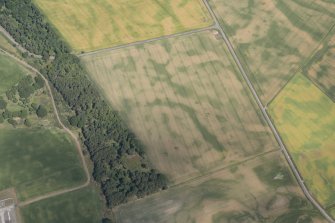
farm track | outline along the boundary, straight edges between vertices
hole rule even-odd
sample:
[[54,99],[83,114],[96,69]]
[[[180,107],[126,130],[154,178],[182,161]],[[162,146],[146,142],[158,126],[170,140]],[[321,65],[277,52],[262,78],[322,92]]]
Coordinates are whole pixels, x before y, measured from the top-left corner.
[[184,32],[167,35],[150,39],[134,42],[127,44],[121,45],[103,49],[92,51],[85,53],[77,54],[78,57],[81,57],[89,55],[93,55],[120,49],[127,48],[133,46],[144,44],[166,39],[189,35],[213,29],[217,28],[215,27],[217,26],[213,24],[213,25],[203,28],[193,30]]
[[8,56],[12,58],[20,64],[27,68],[27,69],[32,71],[36,73],[42,77],[45,82],[51,98],[53,108],[57,121],[62,129],[71,136],[71,137],[74,141],[76,145],[77,150],[80,156],[86,177],[86,181],[81,185],[71,188],[51,192],[25,201],[18,204],[21,207],[26,206],[35,202],[60,195],[70,192],[72,192],[83,188],[89,185],[90,183],[91,176],[85,160],[85,158],[82,152],[82,148],[80,143],[76,135],[69,129],[64,125],[60,118],[59,113],[56,106],[53,95],[50,85],[48,81],[38,70],[22,60],[2,49],[0,49],[0,53],[1,52]]
[[[335,223],[335,222],[332,218],[326,211],[314,198],[309,192],[299,171],[296,167],[287,149],[267,112],[267,108],[261,101],[240,60],[237,55],[233,46],[223,28],[222,28],[214,11],[209,4],[207,0],[203,0],[204,3],[211,15],[214,21],[213,25],[208,27],[175,34],[168,35],[127,44],[80,54],[77,54],[78,58],[87,55],[92,55],[111,51],[152,42],[180,36],[189,35],[207,30],[216,29],[220,32],[231,54],[250,90],[257,104],[276,139],[280,147],[280,148],[297,180],[299,185],[306,197],[320,212],[329,222]],[[90,181],[90,175],[82,152],[80,143],[74,133],[71,132],[61,121],[54,100],[50,85],[46,78],[35,68],[13,55],[4,50],[0,49],[0,51],[11,57],[26,67],[40,75],[45,81],[51,97],[52,98],[52,102],[57,119],[61,127],[75,140],[78,151],[81,157],[87,178],[87,180],[83,185],[68,189],[53,192],[19,203],[19,206],[25,206],[38,201],[70,192],[83,188],[89,185]],[[7,38],[16,43],[14,39],[8,34]],[[5,32],[0,30],[3,34]]]
[[263,115],[265,119],[272,131],[289,165],[297,180],[300,187],[307,198],[320,212],[329,222],[335,222],[332,218],[326,211],[314,198],[310,193],[307,188],[301,175],[299,171],[296,167],[289,153],[278,132],[271,120],[267,112],[266,106],[264,107],[254,87],[240,61],[236,53],[234,48],[225,32],[221,26],[215,13],[209,4],[207,0],[202,0],[208,9],[215,23],[214,27],[219,31],[228,47],[230,52],[242,75],[247,84]]
[[13,43],[18,50],[22,53],[26,53],[30,56],[35,58],[38,59],[42,58],[42,56],[41,55],[37,55],[30,52],[18,43],[15,40],[0,24],[0,31],[7,39]]

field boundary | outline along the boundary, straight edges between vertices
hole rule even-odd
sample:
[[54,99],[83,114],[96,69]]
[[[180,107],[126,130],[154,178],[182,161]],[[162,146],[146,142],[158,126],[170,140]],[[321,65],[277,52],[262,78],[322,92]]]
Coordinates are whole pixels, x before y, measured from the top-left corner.
[[171,34],[145,40],[138,41],[130,43],[107,48],[97,50],[83,53],[79,54],[75,54],[79,57],[83,57],[91,55],[100,54],[104,53],[129,47],[153,42],[161,40],[173,38],[181,36],[185,36],[201,32],[214,29],[217,27],[213,24],[212,25],[207,27],[191,30],[179,33]]
[[[182,29],[168,32],[168,34],[160,33],[152,34],[156,32],[147,32],[152,35],[145,37],[145,35],[140,38],[132,36],[130,41],[123,41],[118,31],[114,30],[108,30],[111,31],[103,34],[108,35],[117,36],[117,41],[113,41],[106,44],[102,43],[92,44],[96,46],[92,46],[86,47],[91,44],[86,38],[86,46],[84,47],[75,46],[72,41],[69,37],[70,33],[65,30],[61,29],[61,26],[55,22],[55,17],[50,16],[48,12],[43,5],[37,0],[32,0],[33,4],[44,16],[49,25],[54,28],[56,32],[71,50],[71,53],[79,56],[79,55],[98,51],[108,49],[111,47],[116,47],[133,43],[146,41],[152,39],[160,38],[166,36],[176,35],[180,34],[184,32],[190,32],[194,30],[207,28],[213,25],[214,23],[206,7],[201,0],[194,0],[195,5],[199,4],[199,11],[204,14],[204,17],[201,21],[199,17],[198,21],[188,26],[181,25]],[[112,19],[108,18],[103,20],[104,23],[113,21],[115,18]],[[191,14],[191,22],[195,16]],[[123,35],[127,40],[129,37],[128,35]],[[132,27],[124,29],[129,31]],[[102,30],[107,27],[102,26],[104,27],[100,27]],[[105,9],[109,7],[105,5]],[[84,31],[80,29],[76,31]],[[97,31],[92,29],[89,31]],[[145,26],[144,29],[148,29]],[[108,13],[111,14],[110,10]],[[120,3],[115,3],[118,5]],[[116,16],[119,17],[119,15]]]
[[299,70],[302,71],[300,70],[302,69],[297,69],[297,71],[292,74],[291,75],[289,79],[287,81],[276,93],[273,98],[266,103],[266,107],[268,107],[278,96],[286,87],[291,81],[299,72]]
[[18,49],[21,53],[27,53],[29,57],[30,56],[37,59],[41,59],[42,57],[41,55],[37,55],[33,53],[30,52],[21,45],[15,41],[15,40],[0,24],[0,31],[3,35],[8,41],[13,43],[14,47],[14,48]]
[[[200,176],[193,177],[193,178],[183,182],[170,186],[169,189],[174,189],[180,187],[181,187],[190,183],[209,176],[219,172],[222,171],[223,171],[232,167],[238,166],[242,164],[245,164],[258,158],[261,158],[268,155],[269,154],[277,152],[280,152],[280,149],[275,149],[273,150],[267,151],[247,158],[243,160],[225,166],[218,169],[214,169],[213,171],[209,171],[205,174]],[[127,204],[122,204],[118,206],[117,206],[115,210],[113,210],[114,212],[118,209],[122,208],[127,205],[138,202],[148,197],[143,197],[145,198],[141,198],[125,203]],[[154,193],[156,194],[153,194],[149,197],[159,196],[160,193]],[[162,191],[161,194],[162,192],[164,193],[166,191]]]
[[334,98],[328,94],[328,92],[316,82],[306,74],[303,73],[305,72],[302,72],[303,76],[304,76],[314,85],[324,94],[334,103],[335,103],[335,98]]
[[[305,78],[307,82],[311,84],[313,86],[317,88],[321,93],[322,94],[327,98],[331,99],[326,92],[323,91],[323,89],[319,87],[317,83],[312,80],[300,70],[300,72],[298,72],[293,76],[296,77],[298,75],[302,77],[303,78]],[[327,210],[333,207],[335,207],[335,201],[327,205],[322,205],[324,206],[324,210]],[[269,115],[270,119],[275,123],[275,121],[271,115]],[[291,83],[293,78],[292,78],[289,83],[286,84],[286,86]],[[297,169],[298,169],[294,162],[294,158],[292,158],[293,162]],[[283,140],[283,144],[287,147],[285,142]],[[335,103],[334,100],[331,100],[332,103]],[[275,100],[273,100],[272,103],[274,103]],[[308,189],[308,185],[304,185],[307,187]],[[290,151],[290,149],[287,150]],[[279,132],[278,129],[277,131]]]
[[55,191],[27,200],[23,202],[18,202],[18,206],[23,207],[35,202],[43,200],[48,198],[75,191],[83,188],[89,185],[91,180],[91,176],[83,154],[81,145],[76,135],[69,129],[65,126],[61,120],[60,116],[58,112],[51,88],[48,81],[47,80],[39,71],[24,61],[18,58],[5,50],[4,50],[0,48],[0,52],[10,57],[23,66],[27,69],[32,71],[42,77],[47,87],[50,97],[52,104],[53,109],[58,123],[63,130],[69,135],[75,143],[76,148],[81,160],[82,166],[84,170],[86,177],[86,181],[81,185],[71,188]]
[[240,70],[242,75],[254,97],[260,109],[280,146],[281,149],[288,163],[290,168],[294,174],[299,185],[305,195],[308,199],[320,212],[329,222],[335,222],[333,219],[311,194],[307,188],[299,171],[295,166],[295,164],[292,160],[290,154],[284,144],[279,133],[276,128],[272,122],[257,93],[255,90],[253,85],[243,67],[235,51],[233,46],[230,41],[220,24],[215,13],[209,4],[208,0],[203,0],[205,4],[210,12],[221,34],[224,39],[227,46],[237,65]]

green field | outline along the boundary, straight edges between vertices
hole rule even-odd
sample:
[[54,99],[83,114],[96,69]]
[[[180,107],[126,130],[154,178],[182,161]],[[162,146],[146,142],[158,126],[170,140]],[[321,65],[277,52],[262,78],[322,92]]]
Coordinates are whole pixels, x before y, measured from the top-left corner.
[[32,204],[21,209],[21,212],[25,223],[93,223],[101,223],[102,206],[102,202],[99,198],[99,195],[94,188],[88,187],[89,188],[82,189],[78,191],[68,193],[41,201]]
[[0,190],[12,187],[16,188],[20,201],[53,191],[79,185],[85,181],[85,176],[76,150],[74,144],[64,132],[59,130],[35,129],[6,129],[0,128]]
[[11,53],[19,57],[22,55],[19,52],[11,43],[1,32],[0,34],[0,48],[6,50],[6,51]]
[[280,133],[292,156],[310,191],[324,207],[335,203],[335,153],[334,149],[335,131],[335,104],[303,75],[297,74],[289,83],[270,105],[269,111]]
[[317,211],[315,211],[303,195],[290,172],[285,164],[285,160],[281,156],[280,152],[273,152],[273,153],[251,160],[240,165],[222,170],[174,187],[166,191],[119,207],[115,212],[117,223],[219,223],[254,223],[267,222],[280,223],[323,222]]
[[52,0],[34,0],[37,6],[44,12],[46,16],[75,51],[88,51],[129,43],[184,31],[208,26],[212,23],[209,14],[201,0],[175,0],[171,1],[159,0],[93,0],[60,0],[56,1]]
[[335,217],[335,208],[333,207],[329,210],[328,210],[330,214],[334,219]]
[[[14,117],[17,123],[16,128],[6,122],[0,124],[0,190],[8,188],[15,188],[18,194],[18,199],[22,201],[31,198],[57,190],[75,186],[85,182],[85,176],[74,144],[72,140],[65,132],[55,127],[55,122],[53,114],[49,114],[46,118],[38,118],[34,111],[29,111],[29,105],[19,101],[18,99],[16,103],[7,99],[7,108],[9,112],[19,111],[22,109],[28,111],[26,116],[31,122],[32,127],[29,128],[22,124],[24,118]],[[14,61],[6,56],[0,55],[0,76],[1,80],[0,85],[0,96],[7,98],[4,92],[16,85],[24,76],[25,70]],[[50,108],[50,97],[41,89],[29,97],[26,101],[36,102]],[[1,117],[4,110],[0,110]]]
[[256,1],[244,0],[237,1],[225,0],[210,0],[211,5],[219,16],[220,23],[228,34],[238,52],[239,56],[242,60],[258,93],[261,97],[264,103],[269,102],[288,80],[308,59],[317,48],[332,26],[335,22],[335,1],[295,0],[288,1],[280,0],[260,0]]
[[215,169],[260,153],[277,148],[274,140],[241,78],[222,39],[217,37],[214,31],[205,31],[197,34],[168,39],[152,43],[104,53],[82,57],[93,79],[113,105],[147,147],[147,154],[156,168],[168,175],[173,182],[180,182],[206,172],[210,169]]
[[17,65],[17,63],[7,56],[4,55],[0,53],[0,95],[1,95],[6,92],[9,88],[16,84],[24,75],[26,73],[28,73],[25,69],[20,66]]

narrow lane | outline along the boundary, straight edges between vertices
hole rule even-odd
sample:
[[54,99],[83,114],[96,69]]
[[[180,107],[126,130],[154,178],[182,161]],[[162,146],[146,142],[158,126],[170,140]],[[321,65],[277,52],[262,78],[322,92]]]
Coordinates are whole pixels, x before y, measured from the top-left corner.
[[86,163],[85,158],[82,152],[82,148],[80,143],[76,135],[69,129],[63,124],[60,118],[59,113],[56,106],[51,88],[48,81],[38,70],[22,60],[2,49],[0,49],[0,52],[10,57],[29,70],[30,70],[36,73],[42,77],[45,82],[47,88],[51,99],[53,108],[57,121],[61,127],[64,131],[69,134],[75,143],[78,154],[79,153],[86,177],[86,181],[81,185],[71,188],[51,192],[25,201],[18,204],[20,206],[25,206],[35,202],[56,196],[63,194],[81,189],[89,185],[91,177],[88,167]]
[[320,212],[329,222],[335,222],[332,218],[326,211],[314,198],[310,193],[307,188],[301,175],[291,158],[289,153],[280,136],[277,130],[271,120],[256,91],[254,87],[240,61],[228,37],[223,29],[220,24],[217,17],[208,2],[208,0],[202,0],[208,9],[212,17],[216,24],[214,25],[221,34],[225,42],[228,47],[231,54],[249,88],[261,111],[265,119],[272,131],[289,165],[297,180],[299,185],[308,199]]
[[15,41],[15,40],[0,24],[0,31],[5,37],[6,38],[10,41],[11,41],[14,46],[22,53],[26,53],[30,56],[38,59],[43,57],[41,55],[37,55],[30,52],[21,45]]
[[173,34],[159,37],[130,43],[126,44],[103,49],[99,49],[97,50],[79,54],[76,55],[79,57],[81,57],[89,55],[99,54],[105,52],[109,52],[109,51],[121,49],[142,44],[149,43],[156,41],[161,40],[178,37],[181,36],[190,35],[196,33],[202,32],[216,28],[215,24],[210,26],[206,27],[189,31]]

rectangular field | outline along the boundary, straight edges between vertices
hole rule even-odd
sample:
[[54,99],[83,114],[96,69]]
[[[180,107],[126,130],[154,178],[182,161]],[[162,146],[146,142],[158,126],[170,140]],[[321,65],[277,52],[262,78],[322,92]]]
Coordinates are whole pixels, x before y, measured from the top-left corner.
[[335,203],[335,152],[334,148],[335,134],[335,104],[303,75],[297,74],[289,83],[270,105],[269,111],[278,129],[309,189],[312,193],[324,207]]
[[61,223],[59,222],[68,223],[96,223],[101,222],[102,208],[102,202],[99,198],[99,195],[94,188],[88,187],[74,192],[67,193],[62,195],[37,202],[25,207],[21,209],[22,215],[25,223]]
[[269,102],[280,89],[285,85],[292,74],[296,73],[298,68],[304,64],[321,42],[335,22],[335,1],[295,0],[286,1],[284,0],[260,0],[256,1],[244,0],[237,1],[225,0],[209,0],[219,18],[220,22],[231,39],[237,50],[240,57],[243,61],[245,66],[248,70],[253,83],[262,99],[264,103]]
[[46,16],[75,51],[89,51],[129,43],[184,31],[208,26],[212,23],[209,14],[201,0],[175,0],[171,1],[161,0],[82,0],[34,0],[37,6],[42,9]]
[[214,32],[208,31],[200,33],[157,41],[153,43],[82,57],[93,79],[111,102],[114,108],[118,110],[130,126],[148,148],[148,154],[157,169],[165,173],[175,182],[183,181],[194,175],[205,172],[209,169],[220,167],[247,157],[277,148],[273,138],[241,78],[222,39],[218,38]]
[[177,186],[165,191],[143,199],[119,207],[115,212],[117,223],[224,223],[258,223],[262,222],[291,223],[307,222],[325,222],[307,201],[287,167],[283,158],[279,152],[273,152],[270,154],[256,158],[240,165],[231,167]]
[[85,176],[74,144],[64,132],[59,130],[37,129],[16,129],[2,128],[0,123],[0,191],[13,186],[17,191],[19,200],[24,200],[53,191],[70,187],[81,184],[85,181]]

